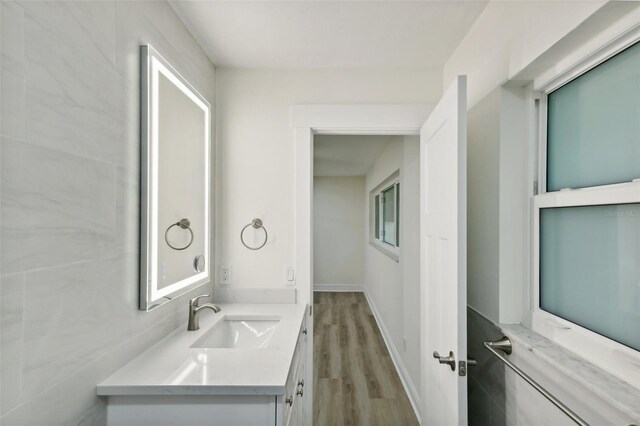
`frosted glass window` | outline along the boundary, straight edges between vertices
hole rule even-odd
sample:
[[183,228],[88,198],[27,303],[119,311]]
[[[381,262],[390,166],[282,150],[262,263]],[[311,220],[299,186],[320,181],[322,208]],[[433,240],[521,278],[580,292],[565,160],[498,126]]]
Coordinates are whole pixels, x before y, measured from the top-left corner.
[[540,209],[540,308],[544,310],[632,348],[640,351],[640,204],[610,205],[550,208]]
[[640,43],[632,46],[548,95],[547,128],[547,191],[555,191],[565,188],[579,188],[626,182],[640,177]]
[[383,242],[396,246],[396,189],[395,185],[383,191]]

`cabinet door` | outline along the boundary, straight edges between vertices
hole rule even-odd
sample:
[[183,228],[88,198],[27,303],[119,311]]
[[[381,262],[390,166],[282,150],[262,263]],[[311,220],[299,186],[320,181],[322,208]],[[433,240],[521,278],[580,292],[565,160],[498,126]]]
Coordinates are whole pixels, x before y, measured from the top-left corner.
[[[289,420],[289,426],[300,426],[304,425],[305,404],[303,394],[304,396],[304,386],[300,384],[302,378],[296,382],[296,392],[293,405],[291,409]],[[302,377],[301,375],[296,377]]]
[[[286,386],[286,394],[284,398],[283,414],[283,425],[288,426],[303,426],[305,423],[305,386],[310,386],[305,382],[306,334],[306,318],[301,325],[300,332]],[[292,398],[292,404],[287,403],[287,398]]]
[[[296,382],[296,396],[294,404],[294,411],[293,417],[295,426],[301,426],[305,424],[305,411],[306,405],[305,401],[306,399],[304,395],[305,394],[310,383],[305,379],[306,369],[306,334],[301,332],[298,344],[298,350],[299,356],[295,372]],[[306,330],[306,320],[302,326],[302,330]]]

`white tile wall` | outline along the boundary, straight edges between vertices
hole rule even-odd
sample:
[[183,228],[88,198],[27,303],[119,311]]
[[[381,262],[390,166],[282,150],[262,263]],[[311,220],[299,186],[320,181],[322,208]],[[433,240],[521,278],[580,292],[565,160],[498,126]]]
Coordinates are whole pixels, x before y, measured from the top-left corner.
[[2,6],[1,20],[2,36],[0,47],[2,68],[2,95],[0,103],[2,111],[2,131],[4,135],[23,138],[25,133],[24,122],[25,107],[24,90],[24,15],[22,9],[11,3],[7,3]]
[[0,272],[0,425],[100,425],[105,423],[104,401],[95,396],[95,385],[160,337],[184,322],[187,295],[148,314],[138,310],[139,196],[139,44],[152,43],[213,105],[215,81],[215,68],[165,1],[1,1],[0,6],[1,101],[0,108]]
[[115,255],[115,167],[111,164],[34,145],[26,141],[2,137],[2,217],[3,273],[10,273],[108,257]]
[[468,356],[477,360],[478,364],[469,368],[468,383],[468,413],[470,426],[489,426],[507,424],[515,424],[507,418],[504,410],[505,404],[505,367],[483,347],[483,342],[499,338],[502,334],[498,328],[472,310],[468,309],[467,321],[468,335]]

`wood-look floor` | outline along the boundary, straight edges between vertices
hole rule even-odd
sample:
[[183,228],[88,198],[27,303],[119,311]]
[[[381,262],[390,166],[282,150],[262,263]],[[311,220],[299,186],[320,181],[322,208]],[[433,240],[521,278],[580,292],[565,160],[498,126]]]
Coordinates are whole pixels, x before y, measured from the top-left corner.
[[393,426],[418,425],[415,415],[389,354],[377,324],[363,293],[337,293],[319,292],[314,294],[314,426],[337,425],[350,425]]

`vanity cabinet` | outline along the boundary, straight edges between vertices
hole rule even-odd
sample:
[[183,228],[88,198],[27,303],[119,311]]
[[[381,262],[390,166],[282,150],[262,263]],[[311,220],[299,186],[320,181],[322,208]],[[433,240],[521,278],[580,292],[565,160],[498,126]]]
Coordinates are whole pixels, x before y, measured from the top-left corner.
[[[220,385],[213,395],[193,386],[186,387],[179,384],[169,385],[163,384],[161,393],[149,386],[147,395],[144,388],[134,395],[110,394],[99,390],[99,394],[107,396],[107,426],[114,426],[234,426],[266,425],[285,426],[302,426],[306,424],[305,415],[305,392],[312,381],[305,377],[306,365],[307,323],[309,308],[303,313],[293,355],[282,394],[282,385],[273,385],[270,391],[268,387],[255,388],[250,385],[239,387],[232,385]],[[247,367],[247,371],[256,368],[268,369],[267,365],[257,368],[260,361],[256,360],[255,365]]]
[[306,381],[305,383],[306,360],[305,351],[307,329],[306,326],[306,314],[303,322],[291,367],[287,380],[285,395],[281,395],[277,397],[277,401],[278,413],[276,413],[277,419],[283,420],[275,423],[282,426],[298,426],[303,425],[305,416],[305,400],[304,396]]

